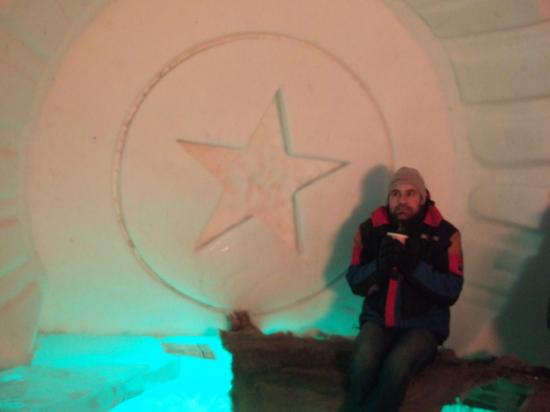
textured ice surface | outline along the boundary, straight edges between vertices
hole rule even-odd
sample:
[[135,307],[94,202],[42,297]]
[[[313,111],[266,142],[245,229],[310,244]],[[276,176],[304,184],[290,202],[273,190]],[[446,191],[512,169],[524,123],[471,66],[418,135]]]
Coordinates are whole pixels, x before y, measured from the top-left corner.
[[[160,339],[149,337],[107,337],[64,335],[41,336],[33,364],[0,372],[0,410],[5,411],[107,411],[120,404],[115,410],[158,410],[215,411],[230,410],[228,392],[231,379],[230,367],[231,357],[222,348],[217,337],[193,337]],[[215,355],[215,360],[182,355],[170,355],[163,351],[162,342],[209,347]]]
[[218,338],[204,337],[175,337],[163,340],[163,342],[174,344],[193,344],[208,345],[215,356],[215,360],[191,356],[178,356],[180,363],[180,373],[177,379],[158,385],[134,398],[122,403],[113,410],[118,412],[141,411],[162,411],[217,412],[231,411],[231,401],[229,395],[232,377],[231,370],[231,354],[224,350]]
[[177,363],[167,363],[156,368],[149,368],[144,365],[134,365],[92,366],[82,369],[63,369],[40,366],[24,366],[5,371],[0,376],[0,410],[5,411],[68,411],[72,410],[85,411],[99,411],[108,410],[120,402],[130,397],[137,395],[158,379],[163,380],[177,373]]

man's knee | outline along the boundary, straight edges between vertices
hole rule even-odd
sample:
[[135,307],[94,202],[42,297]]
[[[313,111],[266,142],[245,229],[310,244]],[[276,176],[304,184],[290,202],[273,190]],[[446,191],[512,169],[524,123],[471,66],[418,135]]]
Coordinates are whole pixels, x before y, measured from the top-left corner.
[[355,356],[350,365],[349,378],[352,384],[354,383],[364,387],[365,390],[371,387],[377,376],[379,367],[379,361],[368,357],[361,357]]
[[409,380],[420,370],[428,364],[433,358],[437,350],[437,347],[426,346],[422,351],[414,350],[404,350],[404,348],[397,352],[391,353],[385,360],[381,367],[380,374],[380,381],[386,386],[394,388],[403,386],[408,384]]
[[369,343],[363,343],[355,352],[352,357],[352,365],[359,367],[369,367],[367,368],[373,367],[379,363],[380,355],[381,354],[377,353],[369,348]]
[[392,390],[399,387],[406,385],[412,374],[412,369],[411,371],[410,365],[399,362],[399,360],[395,358],[388,358],[382,366],[379,377],[381,385],[385,388]]

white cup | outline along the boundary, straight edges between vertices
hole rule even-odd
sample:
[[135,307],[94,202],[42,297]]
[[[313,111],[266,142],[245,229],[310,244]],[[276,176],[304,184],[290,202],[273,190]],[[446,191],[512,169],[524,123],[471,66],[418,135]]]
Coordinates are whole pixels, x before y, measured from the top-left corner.
[[403,244],[404,245],[408,237],[407,235],[401,233],[391,232],[387,232],[387,235],[397,240]]

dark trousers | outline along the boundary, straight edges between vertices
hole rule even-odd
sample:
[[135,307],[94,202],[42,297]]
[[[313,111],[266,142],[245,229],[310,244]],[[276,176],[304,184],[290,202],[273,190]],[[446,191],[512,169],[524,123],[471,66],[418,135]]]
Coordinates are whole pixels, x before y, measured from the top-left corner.
[[406,392],[407,386],[412,376],[434,359],[437,352],[438,343],[433,333],[424,329],[399,330],[389,329],[371,322],[366,322],[362,327],[356,339],[350,367],[348,395],[340,411],[362,411],[383,412],[398,411]]

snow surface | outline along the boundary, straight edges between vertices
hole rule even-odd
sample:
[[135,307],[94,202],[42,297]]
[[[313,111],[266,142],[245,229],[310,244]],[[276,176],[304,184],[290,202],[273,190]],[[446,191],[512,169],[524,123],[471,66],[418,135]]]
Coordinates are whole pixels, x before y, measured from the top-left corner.
[[[218,337],[172,337],[168,338],[113,336],[45,335],[39,337],[36,354],[31,365],[0,371],[0,410],[5,411],[109,411],[206,411],[219,412],[232,410],[229,395],[231,383],[231,355],[224,350]],[[170,353],[165,352],[164,347],[171,348]]]

